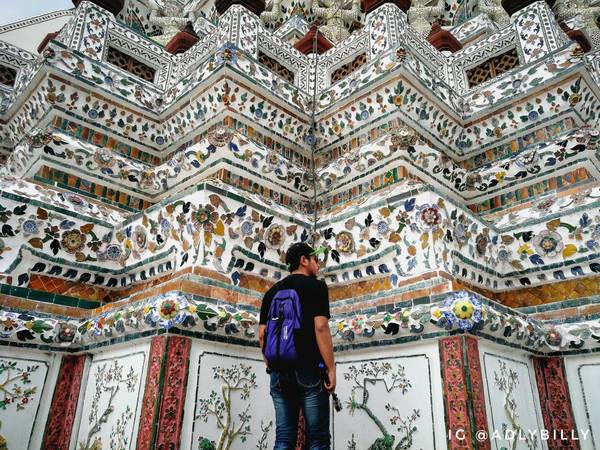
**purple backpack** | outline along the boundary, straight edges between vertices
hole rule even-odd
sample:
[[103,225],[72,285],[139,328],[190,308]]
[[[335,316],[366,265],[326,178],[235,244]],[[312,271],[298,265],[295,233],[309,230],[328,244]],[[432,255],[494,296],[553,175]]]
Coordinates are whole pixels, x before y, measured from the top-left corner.
[[275,368],[279,366],[291,366],[295,364],[299,358],[297,346],[295,340],[295,334],[301,327],[301,303],[297,292],[293,289],[284,289],[278,291],[272,300],[266,324],[264,354],[271,368]]

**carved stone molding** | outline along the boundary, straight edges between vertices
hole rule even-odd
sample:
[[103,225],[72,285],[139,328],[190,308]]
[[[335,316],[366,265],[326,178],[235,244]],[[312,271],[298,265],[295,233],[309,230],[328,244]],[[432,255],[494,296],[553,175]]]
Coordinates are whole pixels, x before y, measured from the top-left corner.
[[159,412],[159,406],[161,394],[160,390],[162,381],[161,376],[163,372],[167,343],[167,337],[163,335],[152,338],[149,354],[149,361],[141,413],[137,442],[137,450],[151,450],[153,448],[155,434],[154,425]]
[[157,426],[157,436],[154,448],[166,450],[171,449],[176,449],[180,447],[182,423],[183,418],[191,342],[188,338],[177,336],[168,336],[164,373],[164,383],[162,387],[162,395]]
[[549,450],[572,450],[579,449],[578,441],[573,439],[560,440],[560,436],[576,436],[577,430],[573,415],[568,385],[565,372],[564,361],[563,357],[534,357],[533,360],[536,380],[544,423],[544,428],[548,430],[554,430],[558,433],[553,433],[547,443]]
[[72,431],[75,418],[86,357],[83,355],[69,355],[63,356],[58,376],[46,427],[43,448],[47,450],[68,450]]
[[[488,439],[481,441],[475,439],[475,433],[480,430],[487,430],[487,422],[483,384],[479,359],[477,340],[471,337],[461,336],[440,339],[439,343],[447,428],[451,438],[448,442],[448,448],[452,450],[466,449],[490,450],[490,443]],[[464,439],[461,440],[457,438],[463,432],[457,433],[458,429],[464,431]],[[469,384],[471,388],[471,397],[468,390]],[[473,426],[471,421],[473,417]]]

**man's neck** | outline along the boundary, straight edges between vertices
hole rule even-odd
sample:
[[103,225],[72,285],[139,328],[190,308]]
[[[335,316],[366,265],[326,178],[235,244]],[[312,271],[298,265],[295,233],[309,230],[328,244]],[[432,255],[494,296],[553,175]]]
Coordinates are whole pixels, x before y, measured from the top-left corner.
[[304,271],[300,270],[295,270],[297,271],[294,271],[290,273],[291,275],[300,274],[306,276],[311,276],[311,275]]

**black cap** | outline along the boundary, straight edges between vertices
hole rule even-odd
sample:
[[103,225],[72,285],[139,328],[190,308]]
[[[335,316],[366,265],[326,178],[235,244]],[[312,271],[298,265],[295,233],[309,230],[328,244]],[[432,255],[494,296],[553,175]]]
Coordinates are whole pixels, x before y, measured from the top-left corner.
[[315,250],[309,245],[303,242],[296,242],[289,247],[286,253],[286,263],[289,268],[293,266],[298,267],[301,256],[305,256],[307,257],[315,253]]

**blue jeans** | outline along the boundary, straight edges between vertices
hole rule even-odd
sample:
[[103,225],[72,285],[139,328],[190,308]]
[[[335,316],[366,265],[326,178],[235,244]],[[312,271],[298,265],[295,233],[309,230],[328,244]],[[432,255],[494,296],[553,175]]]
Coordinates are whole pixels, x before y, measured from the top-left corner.
[[324,389],[319,370],[315,368],[298,368],[286,374],[271,372],[270,391],[275,406],[276,426],[276,437],[274,450],[295,450],[299,413],[301,407],[305,420],[306,437],[308,449],[313,450],[330,450],[330,414],[329,395]]

